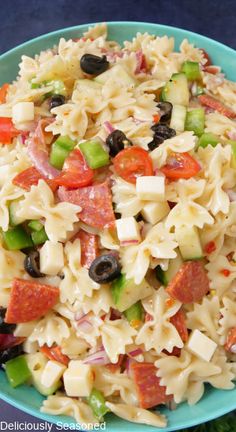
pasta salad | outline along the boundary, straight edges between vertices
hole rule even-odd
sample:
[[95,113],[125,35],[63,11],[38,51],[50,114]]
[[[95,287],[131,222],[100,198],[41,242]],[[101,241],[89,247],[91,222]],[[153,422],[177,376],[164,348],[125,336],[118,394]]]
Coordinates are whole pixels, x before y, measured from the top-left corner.
[[236,84],[227,80],[219,66],[215,66],[206,52],[183,39],[178,52],[174,51],[174,38],[140,33],[122,46],[107,39],[107,28],[104,23],[91,28],[78,39],[60,40],[58,45],[33,57],[22,56],[17,79],[11,84],[5,83],[0,90],[0,294],[0,361],[11,386],[32,385],[45,397],[41,412],[73,416],[78,423],[94,424],[102,421],[109,411],[128,421],[164,427],[168,422],[162,411],[162,405],[174,410],[183,400],[195,405],[203,395],[205,383],[220,389],[233,389],[236,372]]

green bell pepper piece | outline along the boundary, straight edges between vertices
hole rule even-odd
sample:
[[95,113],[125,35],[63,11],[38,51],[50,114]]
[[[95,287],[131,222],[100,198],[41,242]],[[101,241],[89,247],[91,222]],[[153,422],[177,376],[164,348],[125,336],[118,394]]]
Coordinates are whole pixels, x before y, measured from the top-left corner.
[[140,301],[137,302],[124,311],[124,314],[128,321],[132,327],[136,327],[143,321],[144,317],[144,313],[142,305]]
[[189,131],[193,131],[197,136],[201,136],[204,132],[205,117],[205,113],[203,108],[197,108],[190,111],[188,111],[186,116],[185,123],[185,130]]
[[199,139],[198,143],[198,147],[202,147],[204,148],[208,146],[209,144],[214,147],[220,142],[220,139],[215,135],[211,133],[204,133]]
[[101,144],[98,140],[92,140],[90,141],[86,141],[80,144],[79,147],[85,158],[90,168],[95,169],[102,167],[108,164],[109,162],[109,155],[104,149]]
[[105,402],[106,402],[104,397],[102,393],[98,390],[94,388],[93,388],[90,394],[88,399],[88,403],[92,410],[94,415],[101,421],[103,420],[103,416],[110,410],[106,407]]
[[166,272],[162,270],[163,269],[159,266],[157,266],[155,270],[156,270],[156,276],[159,281],[160,282],[165,286],[169,285],[168,284],[168,282],[166,276]]
[[7,231],[2,233],[3,234],[3,238],[7,249],[12,250],[18,250],[30,247],[34,246],[33,245],[31,238],[28,233],[24,230],[22,226],[17,226],[13,228],[11,228]]
[[75,147],[76,143],[67,136],[60,136],[53,144],[51,149],[50,158],[50,164],[56,168],[58,169],[62,169],[65,160],[69,154],[73,149]]
[[39,245],[45,243],[48,239],[48,237],[45,231],[45,230],[44,226],[40,231],[36,231],[32,232],[31,237],[34,245]]
[[37,231],[37,232],[41,230],[44,226],[39,220],[32,220],[28,223],[28,227],[33,231]]
[[31,89],[36,89],[44,87],[51,86],[53,87],[53,90],[47,94],[47,98],[48,97],[54,94],[66,95],[66,88],[63,81],[61,80],[47,80],[39,83],[32,82],[30,83]]
[[201,78],[201,76],[199,64],[198,62],[189,61],[185,61],[182,66],[181,71],[182,73],[183,71],[186,75],[188,80],[193,81]]
[[16,387],[22,384],[28,380],[31,376],[31,373],[29,369],[24,355],[20,355],[20,356],[14,358],[10,360],[5,363],[5,369],[8,380],[11,386],[15,388]]

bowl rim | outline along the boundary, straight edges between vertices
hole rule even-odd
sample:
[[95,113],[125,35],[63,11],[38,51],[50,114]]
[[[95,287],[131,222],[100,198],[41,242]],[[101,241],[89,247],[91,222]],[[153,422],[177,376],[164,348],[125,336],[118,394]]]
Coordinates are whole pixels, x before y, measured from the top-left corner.
[[[162,24],[149,22],[139,21],[106,21],[107,26],[112,25],[127,26],[134,27],[138,25],[142,25],[144,24],[150,26],[157,26],[161,30],[173,30],[179,32],[185,31],[186,36],[196,36],[203,41],[217,43],[222,49],[226,49],[230,53],[235,54],[235,50],[221,42],[199,33],[193,32],[184,28]],[[74,26],[60,28],[51,32],[44,33],[31,39],[29,39],[22,43],[4,52],[0,56],[1,61],[8,55],[14,53],[14,50],[24,48],[31,44],[39,41],[45,39],[50,36],[55,36],[65,30],[69,32],[84,27],[88,27],[104,23],[101,21],[97,21],[99,22],[79,24]]]
[[[144,25],[150,28],[156,28],[160,31],[164,32],[173,31],[180,35],[184,32],[184,36],[181,38],[198,38],[203,43],[207,43],[215,46],[215,44],[220,48],[235,57],[236,51],[223,43],[204,35],[182,28],[153,22],[137,21],[106,21],[107,26],[131,27],[137,27],[137,25]],[[26,48],[32,44],[45,40],[49,37],[56,36],[62,37],[61,34],[63,31],[72,32],[76,30],[83,31],[88,27],[103,23],[103,21],[96,22],[79,24],[74,26],[60,28],[51,32],[44,33],[36,37],[29,39],[14,47],[4,52],[0,56],[0,60],[3,61],[10,55],[15,53],[15,51]],[[15,399],[10,395],[0,389],[0,399],[28,414],[42,420],[55,424],[57,423],[55,415],[44,413],[34,407],[28,407],[24,402]],[[201,414],[201,423],[196,423],[196,419],[183,421],[183,425],[169,426],[163,430],[174,431],[179,430],[183,428],[190,427],[207,422],[228,413],[236,408],[236,402],[232,397],[231,403],[218,409],[216,414],[213,410],[213,412]],[[142,425],[144,429],[151,432],[153,430],[160,430],[149,426],[147,430],[147,425]],[[75,424],[75,422],[72,418],[68,417],[68,423]],[[60,421],[61,416],[58,416],[58,423]],[[224,390],[219,389],[218,391],[224,392]]]

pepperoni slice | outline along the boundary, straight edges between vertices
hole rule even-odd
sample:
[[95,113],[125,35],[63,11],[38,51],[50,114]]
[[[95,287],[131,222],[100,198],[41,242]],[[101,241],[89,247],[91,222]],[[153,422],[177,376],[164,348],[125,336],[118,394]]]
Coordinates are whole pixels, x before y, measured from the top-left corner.
[[94,260],[98,255],[99,250],[98,245],[98,236],[93,234],[88,233],[84,230],[80,230],[73,239],[78,238],[80,239],[81,249],[81,265],[87,268],[89,268]]
[[53,191],[55,191],[57,187],[53,180],[48,179],[42,176],[36,168],[32,166],[23,171],[15,176],[12,181],[13,184],[26,190],[29,191],[32,185],[38,186],[37,185],[40,179],[42,179],[46,181]]
[[177,273],[167,287],[166,290],[170,296],[178,300],[183,303],[191,303],[200,301],[204,295],[206,295],[209,290],[209,282],[206,271],[202,262],[198,261],[188,261],[183,264]]
[[41,284],[34,281],[15,278],[13,281],[12,286],[9,305],[6,312],[5,321],[7,323],[22,323],[31,321],[39,318],[43,315],[55,305],[58,300],[59,294],[59,289],[55,287],[48,285]]
[[133,378],[137,392],[138,396],[139,402],[140,407],[146,409],[151,408],[160,404],[164,404],[174,397],[171,395],[166,395],[166,387],[160,385],[160,378],[156,376],[157,370],[152,363],[144,362],[132,362],[130,366],[131,377]]
[[170,322],[174,325],[180,336],[183,342],[186,342],[188,339],[188,331],[187,329],[185,316],[184,312],[180,309],[175,315],[170,318]]
[[70,202],[77,205],[81,206],[82,210],[79,214],[79,218],[84,222],[89,225],[96,228],[101,229],[108,227],[112,227],[115,221],[115,218],[112,205],[112,197],[111,190],[107,182],[105,182],[102,184],[95,185],[73,190],[67,190],[63,187],[59,187],[58,194],[60,200]]
[[208,95],[200,95],[198,98],[201,104],[210,108],[229,118],[233,118],[232,119],[236,118],[236,113],[230,108],[224,105],[223,103],[216,99]]

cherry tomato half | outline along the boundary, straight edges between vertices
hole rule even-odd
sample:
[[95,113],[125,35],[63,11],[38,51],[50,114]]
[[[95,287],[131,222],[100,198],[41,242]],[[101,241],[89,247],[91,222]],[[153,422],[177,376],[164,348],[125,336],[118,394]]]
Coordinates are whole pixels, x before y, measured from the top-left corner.
[[135,184],[137,177],[144,176],[153,176],[153,168],[152,161],[147,151],[141,148],[132,146],[121,151],[117,154],[113,160],[115,171],[118,175],[128,182]]
[[188,179],[194,176],[198,173],[201,168],[197,161],[193,157],[187,153],[172,153],[167,160],[167,164],[161,168],[161,170],[167,178],[174,180],[183,178],[184,179]]
[[80,150],[78,149],[74,149],[65,160],[61,174],[53,180],[58,186],[64,186],[68,188],[76,189],[77,188],[86,186],[92,183],[94,172],[87,164]]

